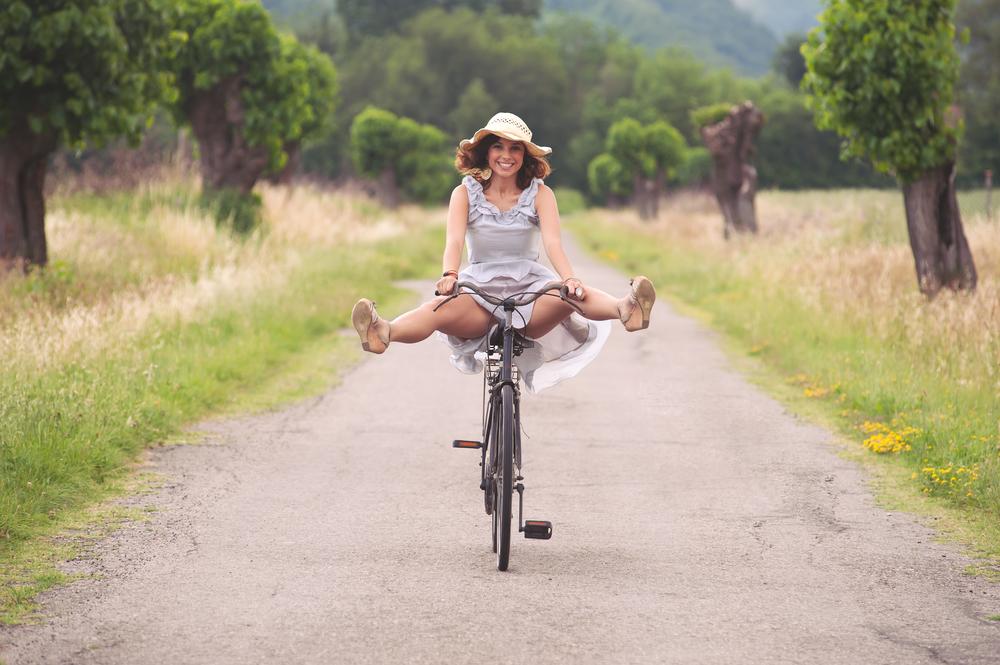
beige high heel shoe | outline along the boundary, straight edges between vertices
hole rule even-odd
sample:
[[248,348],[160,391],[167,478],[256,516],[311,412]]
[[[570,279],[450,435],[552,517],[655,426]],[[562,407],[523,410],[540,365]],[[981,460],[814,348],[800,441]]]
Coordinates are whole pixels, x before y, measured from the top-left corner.
[[363,297],[355,305],[352,311],[352,323],[362,342],[362,347],[365,351],[377,354],[383,353],[389,344],[391,329],[389,323],[378,316],[374,302]]
[[655,290],[650,280],[644,276],[637,276],[631,280],[631,293],[620,302],[619,309],[620,318],[626,330],[630,332],[645,329],[649,327],[650,312],[656,297]]

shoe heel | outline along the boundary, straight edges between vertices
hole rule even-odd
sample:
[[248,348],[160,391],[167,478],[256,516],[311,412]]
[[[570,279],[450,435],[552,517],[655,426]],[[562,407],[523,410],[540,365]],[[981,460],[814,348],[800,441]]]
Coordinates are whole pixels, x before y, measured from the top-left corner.
[[650,280],[643,276],[639,276],[634,280],[633,287],[634,296],[642,317],[641,329],[647,329],[650,321],[650,313],[656,297],[655,290]]
[[361,299],[355,305],[352,311],[352,323],[362,343],[362,349],[367,352],[377,353],[381,353],[385,351],[385,345],[378,337],[377,333],[372,325],[374,303],[367,299]]

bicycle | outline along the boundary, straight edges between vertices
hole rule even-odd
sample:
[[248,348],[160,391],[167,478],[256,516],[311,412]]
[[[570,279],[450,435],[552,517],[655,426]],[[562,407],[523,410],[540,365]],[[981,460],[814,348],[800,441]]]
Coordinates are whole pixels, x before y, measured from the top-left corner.
[[481,483],[486,513],[492,517],[492,547],[497,556],[497,570],[504,571],[508,569],[510,551],[513,492],[518,492],[518,518],[519,532],[529,539],[550,539],[553,531],[551,522],[543,520],[523,520],[524,487],[521,472],[521,429],[519,405],[520,391],[520,377],[513,359],[535,344],[513,328],[513,317],[516,307],[530,303],[558,289],[560,298],[580,311],[579,307],[567,298],[568,288],[556,281],[540,291],[526,291],[503,298],[498,298],[482,291],[475,283],[457,282],[450,297],[438,304],[435,310],[461,295],[475,293],[498,309],[502,307],[505,315],[502,327],[492,320],[487,331],[487,350],[484,368],[483,428],[481,441],[455,439],[452,444],[454,448],[481,450]]

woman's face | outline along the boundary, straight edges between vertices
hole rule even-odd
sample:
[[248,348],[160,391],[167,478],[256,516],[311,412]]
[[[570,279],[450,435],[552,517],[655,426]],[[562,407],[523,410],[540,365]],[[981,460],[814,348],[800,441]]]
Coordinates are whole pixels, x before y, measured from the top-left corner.
[[522,143],[501,137],[498,141],[490,146],[488,153],[488,164],[494,174],[502,177],[516,175],[523,164],[524,158],[524,147]]

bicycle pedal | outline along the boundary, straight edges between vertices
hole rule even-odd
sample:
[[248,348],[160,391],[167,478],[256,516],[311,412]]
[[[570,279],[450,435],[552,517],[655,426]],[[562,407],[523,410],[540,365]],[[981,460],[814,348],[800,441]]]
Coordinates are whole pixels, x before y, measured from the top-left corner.
[[482,443],[478,441],[466,440],[454,440],[452,444],[453,448],[470,449],[482,449]]
[[525,538],[534,539],[550,539],[553,531],[551,522],[539,520],[525,520],[523,529]]

